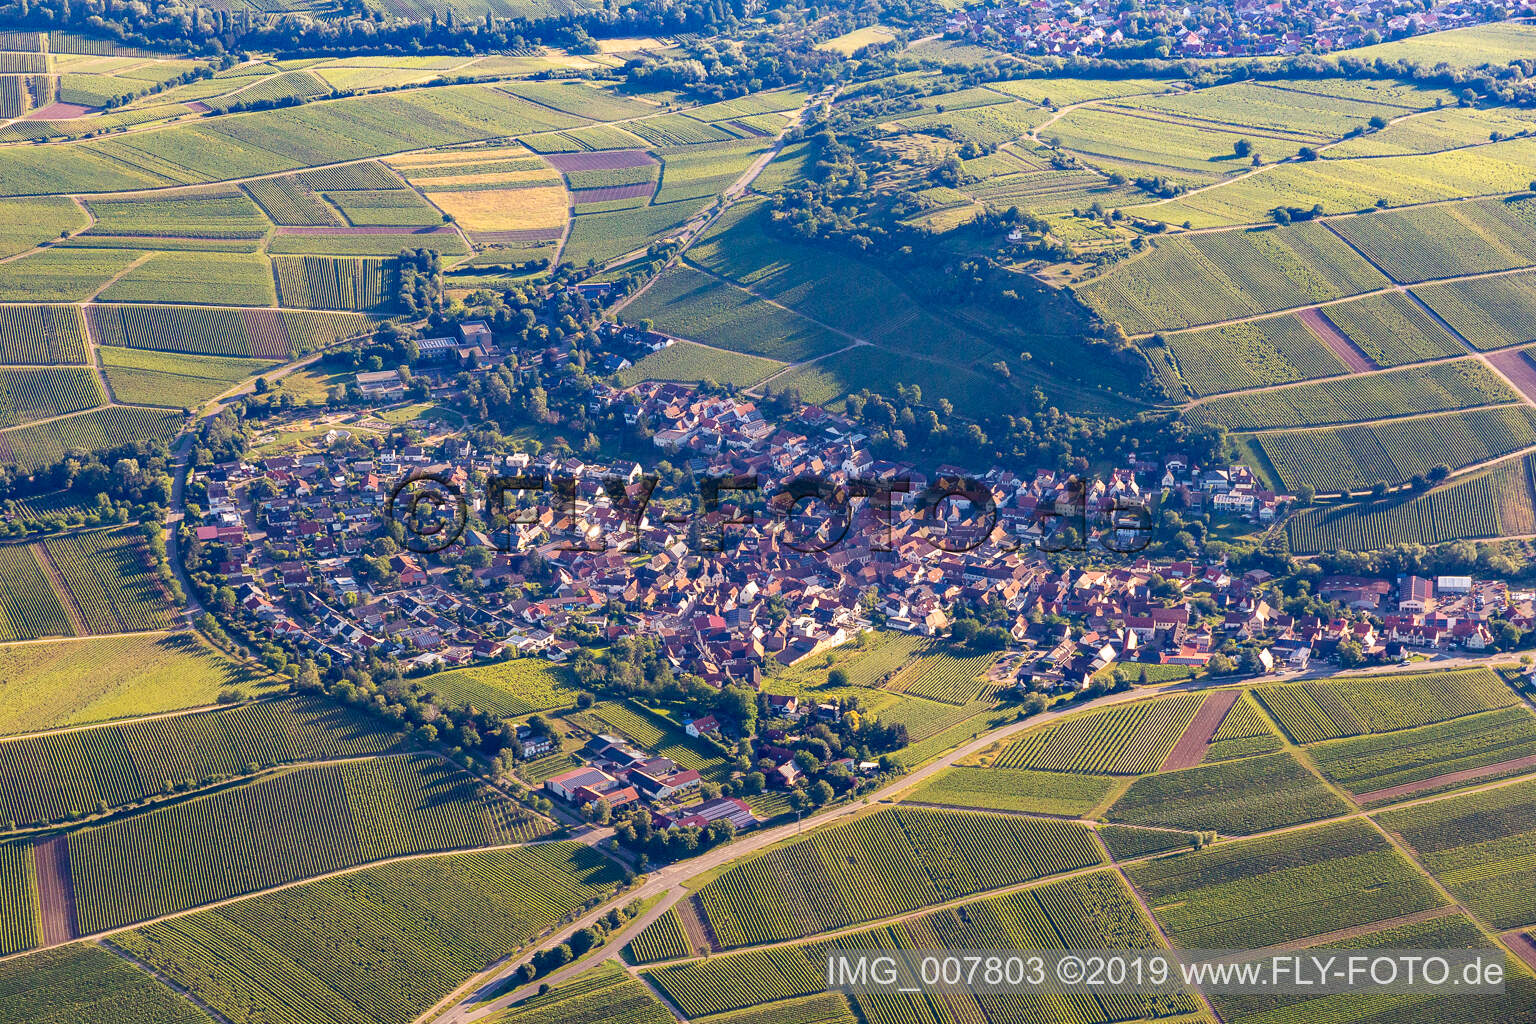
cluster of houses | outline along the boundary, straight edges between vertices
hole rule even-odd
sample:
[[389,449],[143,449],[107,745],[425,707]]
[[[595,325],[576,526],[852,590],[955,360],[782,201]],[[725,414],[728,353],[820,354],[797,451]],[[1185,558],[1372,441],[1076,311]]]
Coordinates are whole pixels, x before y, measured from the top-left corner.
[[1427,32],[1458,28],[1529,12],[1529,4],[1519,0],[1494,0],[1490,3],[1457,0],[1406,7],[1394,0],[1312,0],[1303,4],[1273,0],[1240,0],[1211,18],[1211,8],[1174,3],[1125,3],[1120,0],[1016,0],[952,12],[946,23],[947,36],[982,41],[1033,54],[1094,56],[1161,35],[1172,39],[1170,57],[1225,57],[1322,53]]
[[[851,480],[904,481],[908,489],[853,502],[851,510],[799,507],[791,523],[750,493],[730,493],[722,510],[702,526],[647,505],[645,469],[633,461],[593,462],[562,453],[479,455],[462,437],[395,447],[350,445],[199,469],[207,511],[195,534],[240,605],[272,636],[341,664],[375,653],[422,669],[518,655],[564,661],[580,651],[570,626],[612,637],[634,628],[657,638],[674,668],[713,683],[758,686],[769,663],[792,666],[876,625],[927,635],[945,632],[957,603],[996,602],[1017,615],[1052,606],[1081,581],[1053,572],[1040,553],[1066,524],[1084,529],[1117,509],[1145,506],[1153,493],[1170,493],[1190,507],[1236,495],[1254,496],[1251,517],[1268,522],[1287,498],[1261,491],[1245,466],[1204,471],[1182,455],[1133,459],[1132,465],[1086,482],[1049,470],[1027,475],[996,467],[979,477],[993,507],[956,500],[923,510],[914,500],[931,481],[964,475],[959,467],[920,468],[875,457],[856,422],[811,406],[788,425],[773,423],[747,398],[703,394],[680,384],[648,383],[626,391],[598,390],[592,399],[652,428],[657,452],[695,479],[755,476],[765,483],[807,477],[842,486]],[[568,480],[567,503],[550,490],[528,496],[516,522],[496,536],[470,528],[443,558],[384,545],[391,494],[400,479],[425,472],[464,492],[474,513],[485,513],[488,496],[472,484],[498,475]],[[540,553],[537,579],[524,555]]]
[[729,820],[738,831],[755,824],[757,819],[745,801],[729,797],[719,797],[688,806],[677,806],[700,789],[701,781],[698,771],[681,768],[669,758],[653,755],[613,735],[598,735],[591,738],[580,752],[585,764],[548,778],[542,786],[548,795],[578,809],[602,802],[615,812],[640,804],[669,806],[653,815],[653,824],[659,828],[705,827],[718,820]]

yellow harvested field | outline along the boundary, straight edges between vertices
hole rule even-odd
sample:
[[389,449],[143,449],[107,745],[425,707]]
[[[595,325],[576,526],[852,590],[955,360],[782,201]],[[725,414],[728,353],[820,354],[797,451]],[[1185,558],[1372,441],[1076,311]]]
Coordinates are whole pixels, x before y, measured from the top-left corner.
[[534,181],[546,181],[551,185],[559,185],[559,175],[547,168],[537,168],[520,171],[511,171],[471,174],[456,176],[442,176],[418,177],[406,174],[412,184],[424,188],[429,188],[435,185],[500,184],[507,184]]
[[817,49],[838,51],[848,57],[861,48],[869,45],[888,42],[896,37],[896,31],[877,25],[857,29],[845,34],[817,44]]
[[566,191],[559,187],[533,187],[505,190],[490,190],[433,192],[425,193],[427,199],[454,218],[461,227],[468,231],[498,231],[558,227],[563,225],[567,216],[569,200]]
[[667,44],[651,37],[632,37],[596,40],[602,53],[618,53],[645,50],[671,49],[672,44]]

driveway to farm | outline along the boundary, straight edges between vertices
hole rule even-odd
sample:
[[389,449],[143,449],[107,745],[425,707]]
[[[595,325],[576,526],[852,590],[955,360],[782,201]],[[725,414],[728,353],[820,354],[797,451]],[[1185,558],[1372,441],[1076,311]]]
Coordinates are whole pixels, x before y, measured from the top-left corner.
[[[681,896],[684,883],[723,865],[787,839],[808,827],[818,827],[865,810],[868,805],[895,798],[899,793],[930,778],[964,758],[1018,732],[1048,724],[1067,715],[1147,697],[1150,692],[1165,693],[1198,690],[1232,683],[1230,679],[1192,681],[1159,688],[1136,688],[1095,698],[1008,724],[970,740],[937,759],[901,777],[860,801],[844,804],[807,820],[747,834],[734,841],[688,860],[677,862],[650,873],[643,884],[579,917],[522,954],[475,978],[418,1019],[421,1023],[436,1018],[439,1024],[468,1024],[534,995],[540,984],[556,985],[582,972],[600,960],[612,957],[647,924]],[[555,947],[614,908],[635,900],[663,896],[662,902],[613,935],[601,955],[567,965],[530,984],[483,1002],[537,951]]]

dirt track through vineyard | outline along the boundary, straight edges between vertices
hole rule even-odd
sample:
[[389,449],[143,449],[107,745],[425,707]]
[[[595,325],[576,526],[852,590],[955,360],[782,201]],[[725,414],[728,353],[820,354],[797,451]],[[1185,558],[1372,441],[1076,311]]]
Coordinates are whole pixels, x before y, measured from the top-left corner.
[[1494,775],[1507,771],[1518,771],[1525,768],[1536,766],[1536,754],[1496,764],[1466,769],[1414,782],[1356,795],[1357,802],[1364,804],[1385,800],[1392,800],[1427,790]]
[[1308,328],[1355,373],[1382,369],[1353,343],[1347,337],[1322,310],[1314,307],[1303,310],[1299,315]]
[[1238,690],[1216,692],[1207,695],[1191,722],[1169,753],[1160,770],[1168,771],[1192,767],[1201,762],[1212,738],[1240,695]]
[[77,938],[79,934],[75,906],[75,899],[66,837],[60,836],[38,844],[33,849],[43,930],[44,946],[54,946]]

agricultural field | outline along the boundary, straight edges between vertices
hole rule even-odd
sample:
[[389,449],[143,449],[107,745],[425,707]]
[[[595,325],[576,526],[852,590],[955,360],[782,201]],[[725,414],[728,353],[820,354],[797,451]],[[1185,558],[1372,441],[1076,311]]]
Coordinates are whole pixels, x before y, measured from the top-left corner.
[[336,258],[304,256],[300,257],[276,257],[273,262],[281,305],[311,309],[378,311],[392,305],[395,273],[389,259]]
[[1430,883],[1370,825],[1357,819],[1259,839],[1219,844],[1198,852],[1137,864],[1126,870],[1174,946],[1198,949],[1256,949],[1277,943],[1385,920],[1441,906],[1444,901]]
[[[979,899],[957,909],[938,911],[894,925],[877,927],[836,939],[711,957],[686,964],[652,969],[645,975],[690,1019],[824,993],[827,949],[935,948],[1146,949],[1160,946],[1150,924],[1123,883],[1111,872],[1099,872],[997,897]],[[1109,997],[1109,1010],[1095,1000],[1076,996],[1054,1004],[1048,995],[1040,1007],[1023,1006],[1012,1000],[983,996],[971,1005],[971,1013],[1019,1011],[1054,1019],[1059,1011],[1084,1024],[1191,1012],[1194,1004],[1180,991],[1159,995]]]
[[0,461],[31,469],[55,463],[71,449],[96,450],[124,445],[132,441],[159,440],[167,444],[183,425],[181,413],[137,407],[110,406],[104,408],[41,423],[0,432]]
[[1138,778],[1106,814],[1110,820],[1138,825],[1215,831],[1228,835],[1246,835],[1333,816],[1349,811],[1348,805],[1288,753],[1281,753],[1234,760]]
[[1123,782],[1115,777],[1046,772],[967,765],[957,765],[941,772],[905,793],[903,798],[912,802],[975,808],[985,810],[1004,810],[1066,816],[1084,816],[1102,803]]
[[695,954],[688,936],[674,906],[644,928],[625,949],[626,960],[633,964],[644,964],[667,960],[684,958]]
[[129,527],[118,530],[79,533],[48,538],[42,546],[68,589],[66,596],[88,633],[107,633],[167,629],[172,623],[173,609],[158,580],[149,570],[149,554],[138,528]]
[[1454,469],[1495,460],[1536,444],[1536,415],[1529,406],[1505,406],[1391,421],[1377,425],[1359,425],[1319,430],[1284,430],[1238,438],[1254,454],[1261,473],[1272,468],[1275,479],[1287,493],[1308,485],[1321,494],[1368,490],[1380,481],[1393,487],[1442,464]]
[[98,294],[103,302],[159,302],[259,306],[275,306],[277,299],[273,286],[272,265],[265,256],[230,253],[196,252],[153,253],[146,261],[131,268]]
[[[42,940],[37,902],[37,885],[32,844],[26,842],[0,843],[0,957],[40,945]],[[0,992],[5,988],[0,982]]]
[[990,758],[991,767],[998,768],[1110,775],[1141,775],[1158,769],[1193,718],[1204,698],[1201,694],[1183,694],[1161,699],[1135,702],[1088,713],[1030,733],[1003,746]]
[[1347,365],[1324,344],[1297,315],[1289,314],[1219,327],[1156,335],[1140,343],[1149,361],[1172,395],[1186,390],[1196,397],[1347,373]]
[[[87,934],[144,921],[173,912],[374,861],[410,854],[505,844],[538,836],[546,827],[498,796],[480,796],[473,778],[426,754],[341,762],[294,769],[69,834],[69,855],[80,930]],[[122,873],[130,864],[138,884],[122,887]],[[285,823],[276,833],[271,822]]]
[[1536,264],[1536,200],[1527,198],[1451,203],[1333,220],[1330,226],[1400,283],[1416,283],[1447,277],[1507,270]]
[[718,945],[726,949],[794,938],[903,913],[973,893],[1102,863],[1102,856],[1085,825],[1057,820],[946,811],[914,807],[886,810],[817,832],[800,841],[735,865],[696,891],[696,901]]
[[1414,293],[1475,347],[1483,351],[1528,344],[1536,339],[1536,272],[1507,275],[1429,285],[1416,289]]
[[60,596],[54,589],[38,558],[37,548],[31,546],[11,544],[0,546],[0,572],[7,584],[0,592],[0,639],[17,640],[51,636],[73,636],[74,632]]
[[1122,861],[1140,859],[1189,848],[1192,838],[1189,834],[1177,831],[1110,824],[1097,828],[1097,834],[1115,860]]
[[843,671],[850,687],[880,688],[887,682],[929,643],[924,637],[893,630],[878,630],[861,633],[850,643],[834,648],[819,658],[805,660],[774,678],[775,692],[794,693],[805,698],[824,692],[828,696],[841,695],[827,682],[827,673],[834,668]]
[[887,681],[883,687],[892,691],[954,705],[966,705],[982,697],[987,686],[984,676],[998,656],[994,652],[958,656],[931,642],[915,652],[917,656]]
[[376,755],[391,749],[402,738],[355,712],[302,697],[288,700],[262,701],[230,708],[0,741],[0,818],[24,826],[58,822],[243,775],[275,765]]
[[[271,227],[260,209],[243,191],[222,189],[165,192],[151,197],[137,196],[117,200],[92,198],[85,203],[95,219],[86,235],[121,235],[148,238],[161,237],[175,238],[260,239]],[[154,247],[146,241],[145,248]]]
[[1282,747],[1282,742],[1250,693],[1244,692],[1226,715],[1208,745],[1203,759],[1205,763],[1213,763],[1260,754],[1270,753]]
[[214,1024],[210,1016],[120,956],[93,944],[75,944],[0,963],[0,1021],[4,1024],[89,1024],[112,1022],[142,1022],[146,1024]]
[[1416,728],[1319,743],[1309,748],[1309,757],[1328,778],[1366,802],[1426,794],[1459,785],[1482,782],[1536,767],[1536,720],[1524,706],[1515,706]]
[[1303,743],[1412,728],[1515,705],[1519,699],[1488,667],[1475,667],[1393,675],[1337,677],[1329,681],[1259,687],[1253,691],[1268,713],[1274,717],[1293,740]]
[[1413,300],[1400,292],[1388,292],[1328,306],[1319,311],[1377,366],[1390,367],[1408,363],[1461,355],[1466,351],[1464,344]]
[[675,1019],[642,982],[630,977],[618,966],[610,962],[601,964],[568,983],[546,994],[524,1001],[511,1010],[486,1017],[487,1024],[591,1024],[601,1021],[617,1024],[671,1024]]
[[376,321],[360,313],[201,307],[92,305],[86,307],[89,326],[100,345],[180,352],[191,354],[286,359],[371,331]]
[[1521,397],[1483,362],[1471,358],[1401,369],[1373,375],[1346,377],[1203,400],[1185,414],[1194,420],[1220,424],[1236,431],[1349,423],[1515,402]]
[[102,347],[98,351],[103,373],[115,399],[122,402],[143,405],[156,405],[176,408],[193,407],[228,390],[234,385],[276,366],[276,362],[235,357],[170,354],[138,349]]
[[638,250],[644,250],[652,243],[675,232],[699,212],[702,204],[686,202],[659,206],[644,206],[637,209],[606,212],[583,213],[571,219],[568,238],[561,253],[561,260],[579,267],[593,262],[602,263]]
[[1305,510],[1289,518],[1285,524],[1292,551],[1301,554],[1343,550],[1363,551],[1384,549],[1397,544],[1435,544],[1458,540],[1536,533],[1536,508],[1533,504],[1531,455],[1495,465],[1489,469],[1423,494],[1393,497]]
[[633,365],[620,371],[617,376],[621,384],[629,386],[644,380],[667,380],[691,383],[703,380],[736,387],[749,387],[782,370],[787,364],[777,360],[714,348],[687,341],[678,341],[664,349],[651,353]]
[[668,268],[625,312],[630,319],[651,319],[657,330],[687,339],[708,339],[712,345],[778,361],[795,362],[824,355],[847,346],[850,342],[795,312],[771,305],[738,286],[687,265]]
[[653,202],[700,201],[726,191],[761,154],[768,151],[767,140],[750,140],[745,142],[695,147],[676,150],[663,149],[658,152],[662,164],[659,189]]
[[1196,228],[1264,223],[1276,207],[1293,207],[1308,211],[1319,204],[1327,215],[1373,211],[1378,205],[1407,206],[1473,197],[1493,197],[1525,192],[1529,183],[1528,167],[1536,151],[1536,141],[1524,137],[1452,153],[1356,159],[1293,161],[1166,204],[1132,208],[1137,215],[1175,225],[1187,222]]
[[1313,222],[1283,228],[1275,227],[1168,238],[1152,246],[1146,254],[1129,260],[1077,289],[1079,297],[1106,319],[1118,323],[1131,334],[1190,327],[1331,300],[1384,288],[1388,282],[1373,267],[1322,224]]
[[344,1024],[409,1024],[446,993],[589,900],[610,893],[621,880],[618,869],[599,852],[575,843],[557,843],[396,863],[310,883],[114,936],[112,941],[190,991],[235,1024],[309,1024],[318,1019]]
[[8,302],[37,303],[79,302],[88,299],[141,258],[142,253],[126,249],[95,249],[54,247],[37,251],[0,265],[0,300]]
[[419,679],[421,687],[447,705],[468,705],[491,712],[502,717],[516,717],[534,712],[575,706],[576,693],[566,668],[553,665],[542,659],[520,658],[475,667],[453,670]]
[[[1212,1002],[1224,1020],[1233,1024],[1255,1024],[1277,1020],[1354,1020],[1366,1014],[1383,1021],[1434,1021],[1438,1024],[1476,1024],[1488,1020],[1518,1020],[1536,1000],[1536,989],[1530,977],[1505,954],[1506,986],[1504,993],[1469,999],[1448,999],[1440,993],[1399,994],[1388,1001],[1373,994],[1338,994],[1321,996],[1252,994],[1243,996],[1212,994]],[[1426,920],[1382,929],[1329,943],[1331,950],[1470,949],[1497,949],[1466,916],[1453,912]]]
[[105,399],[94,372],[86,368],[64,367],[64,368],[0,370],[0,427],[10,427],[40,419],[58,416],[102,405]]
[[1473,913],[1500,930],[1536,923],[1536,874],[1531,871],[1532,842],[1536,840],[1536,820],[1533,783],[1525,782],[1498,787],[1452,800],[1437,800],[1377,816],[1382,826],[1401,837],[1442,884]]
[[0,360],[6,365],[29,364],[79,364],[87,361],[83,321],[76,306],[0,306]]

